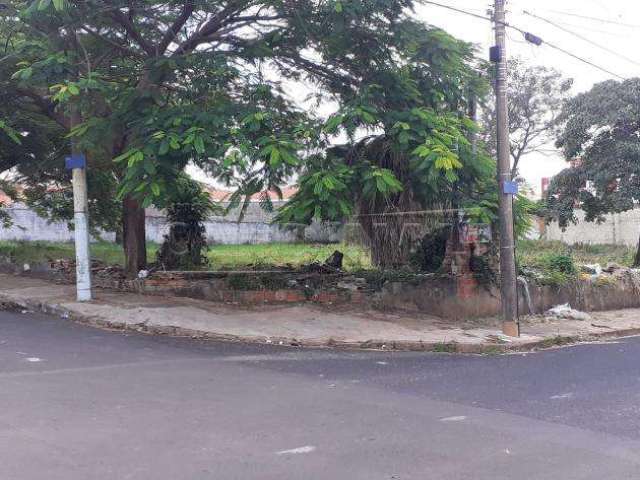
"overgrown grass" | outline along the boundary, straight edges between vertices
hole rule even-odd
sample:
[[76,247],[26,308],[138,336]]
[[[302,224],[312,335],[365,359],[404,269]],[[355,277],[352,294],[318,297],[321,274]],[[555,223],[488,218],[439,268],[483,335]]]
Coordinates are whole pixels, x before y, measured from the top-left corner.
[[[292,266],[296,267],[313,262],[324,262],[336,249],[344,253],[344,266],[346,270],[354,271],[372,268],[368,253],[362,247],[342,245],[273,243],[260,245],[215,245],[210,247],[208,254],[211,269],[254,269]],[[8,257],[17,263],[37,263],[63,259],[75,259],[74,245],[70,243],[5,241],[0,241],[0,257]],[[110,264],[124,264],[124,255],[121,246],[108,243],[94,243],[91,247],[92,258]],[[150,262],[155,262],[158,244],[148,243],[148,258]]]
[[[38,241],[33,242],[29,241],[0,241],[0,257],[7,257],[17,263],[38,263],[52,261],[62,259],[75,259],[75,252],[73,243],[50,242]],[[124,254],[121,246],[114,244],[102,242],[91,244],[91,254],[92,258],[108,264],[118,264],[122,265],[124,261]],[[150,243],[148,246],[148,257],[150,261],[154,261],[157,248],[156,244]]]
[[344,269],[351,271],[371,269],[371,262],[368,252],[362,247],[352,245],[271,243],[271,244],[249,245],[217,245],[210,247],[208,254],[212,269],[253,268],[285,267],[290,266],[295,267],[315,262],[324,262],[336,249],[344,253]]
[[534,277],[537,283],[552,286],[561,286],[577,279],[580,272],[580,265],[589,264],[599,264],[603,267],[612,262],[624,266],[632,266],[635,251],[631,247],[612,245],[597,245],[581,244],[570,246],[557,241],[537,241],[528,240],[517,243],[517,258],[519,267],[522,273]]
[[633,262],[635,253],[635,249],[631,247],[615,245],[596,244],[592,245],[588,244],[579,244],[570,246],[558,241],[524,240],[518,242],[517,249],[518,260],[521,265],[533,266],[540,262],[540,260],[553,255],[567,255],[572,257],[577,264],[593,264],[598,263],[604,266],[608,263],[614,262],[622,266],[631,266]]
[[[345,269],[349,271],[371,270],[372,266],[368,251],[362,247],[351,245],[273,243],[257,245],[214,245],[210,247],[208,254],[211,269],[266,269],[276,267],[297,267],[314,262],[323,262],[336,250],[343,252]],[[544,272],[551,284],[561,283],[574,275],[571,265],[600,263],[603,267],[611,261],[627,267],[632,264],[635,251],[631,247],[608,245],[584,245],[568,246],[560,242],[552,242],[527,240],[518,242],[517,258],[521,268]],[[17,263],[34,263],[62,259],[74,259],[74,247],[72,243],[34,242],[0,241],[0,257],[9,257]],[[111,264],[123,264],[124,258],[121,246],[108,243],[94,243],[91,248],[92,258]],[[155,262],[158,245],[151,243],[147,245],[149,262]]]

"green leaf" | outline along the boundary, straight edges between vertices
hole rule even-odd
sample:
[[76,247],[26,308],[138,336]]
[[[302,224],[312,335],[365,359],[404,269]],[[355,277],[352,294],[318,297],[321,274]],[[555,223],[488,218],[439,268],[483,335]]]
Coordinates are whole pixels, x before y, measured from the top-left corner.
[[134,150],[130,150],[118,156],[113,159],[113,162],[118,163],[125,161],[128,158],[136,151]]
[[132,191],[135,193],[138,193],[143,191],[147,188],[148,184],[149,183],[143,182],[139,184],[138,184],[136,188]]
[[150,159],[146,159],[143,165],[145,171],[151,176],[153,176],[157,174],[157,170],[155,165],[154,164]]
[[365,110],[361,110],[360,115],[360,116],[365,123],[372,124],[376,123],[377,119],[372,114]]
[[194,147],[195,149],[198,154],[203,154],[205,151],[205,146],[203,138],[201,136],[197,136],[194,140]]
[[345,119],[344,115],[332,115],[325,124],[324,128],[326,132],[331,133],[335,132],[338,127],[343,123]]
[[281,158],[280,151],[275,147],[274,146],[271,150],[270,157],[270,165],[276,167],[274,166],[278,166],[281,162]]
[[17,71],[13,74],[11,78],[17,80],[26,80],[30,79],[33,73],[33,71],[32,67],[27,67]]
[[169,150],[169,143],[165,138],[161,143],[159,149],[158,148],[158,153],[159,155],[163,156],[167,154]]

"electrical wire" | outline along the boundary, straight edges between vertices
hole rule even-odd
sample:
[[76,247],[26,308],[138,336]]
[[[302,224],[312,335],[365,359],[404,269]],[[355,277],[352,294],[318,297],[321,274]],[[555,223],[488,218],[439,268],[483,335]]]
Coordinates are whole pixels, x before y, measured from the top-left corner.
[[640,62],[637,61],[619,53],[616,51],[607,47],[603,46],[580,34],[564,27],[560,25],[553,21],[530,12],[526,10],[522,10],[524,14],[532,17],[547,23],[558,29],[563,31],[589,44],[629,62],[637,66],[640,66]]
[[491,18],[483,15],[474,13],[467,10],[462,9],[436,2],[428,0],[419,0],[423,3],[432,5],[440,7],[460,13],[477,18],[489,21],[493,21]]
[[[573,53],[553,43],[547,41],[543,41],[543,44],[564,54],[593,67],[603,72],[622,80],[626,80],[626,78],[599,65],[591,61]],[[487,21],[494,22],[492,18],[480,15],[447,5],[429,0],[421,0],[422,3],[433,5]],[[519,32],[526,36],[531,34],[525,30],[507,22],[501,23],[506,27]]]
[[569,16],[586,20],[594,21],[606,24],[610,24],[614,25],[623,26],[629,28],[640,28],[640,24],[631,24],[617,21],[613,20],[594,17],[578,14],[556,10],[546,10],[560,15]]
[[640,30],[636,31],[637,32],[625,31],[624,33],[619,30],[615,32],[614,31],[595,28],[582,24],[572,23],[565,21],[556,21],[556,23],[565,27],[574,28],[580,29],[581,31],[598,34],[625,39],[629,38],[635,34],[640,34]]

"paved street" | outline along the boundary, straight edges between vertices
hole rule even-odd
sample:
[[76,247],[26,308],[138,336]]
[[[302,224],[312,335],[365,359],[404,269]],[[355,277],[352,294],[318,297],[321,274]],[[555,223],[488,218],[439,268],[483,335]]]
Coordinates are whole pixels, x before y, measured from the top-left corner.
[[638,479],[640,475],[640,338],[523,355],[486,357],[290,349],[282,347],[213,343],[103,331],[40,315],[0,312],[0,480],[109,480],[132,479],[156,480],[417,479],[521,480]]

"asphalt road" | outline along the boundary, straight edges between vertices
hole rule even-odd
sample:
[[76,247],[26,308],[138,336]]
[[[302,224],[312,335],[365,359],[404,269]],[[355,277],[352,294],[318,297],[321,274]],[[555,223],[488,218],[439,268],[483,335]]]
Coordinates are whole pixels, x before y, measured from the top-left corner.
[[640,338],[531,354],[489,357],[310,350],[204,342],[103,331],[40,315],[0,312],[0,480],[196,480],[435,479],[501,480],[640,479]]

